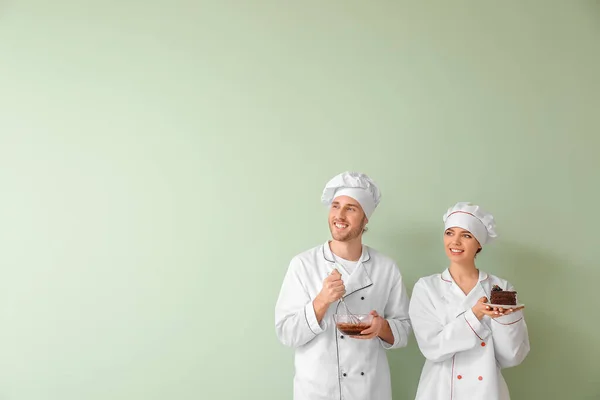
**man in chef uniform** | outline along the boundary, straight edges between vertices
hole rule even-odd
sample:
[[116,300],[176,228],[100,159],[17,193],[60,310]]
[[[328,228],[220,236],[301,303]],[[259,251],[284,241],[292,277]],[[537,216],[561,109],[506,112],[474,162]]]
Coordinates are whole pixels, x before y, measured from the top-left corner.
[[[325,185],[321,201],[329,207],[328,222],[332,239],[293,258],[285,275],[275,310],[275,323],[277,336],[282,343],[295,349],[294,400],[392,400],[391,383],[386,350],[405,347],[412,329],[408,315],[409,300],[400,271],[392,259],[367,246],[362,244],[362,235],[369,220],[380,201],[381,195],[377,185],[367,176],[361,173],[345,172],[334,177]],[[339,302],[342,297],[352,314],[370,314],[374,316],[372,324],[360,337],[348,336],[337,330],[333,317],[337,313],[346,314],[344,305]]]

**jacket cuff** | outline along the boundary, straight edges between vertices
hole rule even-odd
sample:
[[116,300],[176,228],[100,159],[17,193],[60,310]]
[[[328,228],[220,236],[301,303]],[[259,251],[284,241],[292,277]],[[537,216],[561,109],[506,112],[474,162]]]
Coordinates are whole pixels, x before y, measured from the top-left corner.
[[379,337],[380,342],[385,349],[391,349],[397,347],[400,343],[401,340],[400,331],[397,326],[395,321],[394,321],[390,319],[386,319],[390,327],[394,340],[395,341],[391,344],[380,338]]
[[305,306],[304,310],[305,318],[308,326],[314,335],[317,335],[324,332],[326,325],[324,319],[321,322],[321,324],[318,323],[314,309],[312,301],[311,301]]
[[523,311],[519,310],[503,316],[493,319],[493,321],[498,323],[501,325],[512,325],[522,320],[523,320]]
[[466,322],[475,335],[481,340],[483,340],[489,336],[491,332],[488,327],[479,320],[475,315],[471,309],[468,309],[463,315]]

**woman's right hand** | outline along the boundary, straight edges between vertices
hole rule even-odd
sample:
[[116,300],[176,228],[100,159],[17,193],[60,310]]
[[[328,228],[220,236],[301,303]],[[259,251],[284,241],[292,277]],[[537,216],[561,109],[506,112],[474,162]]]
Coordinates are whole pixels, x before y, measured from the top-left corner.
[[487,305],[488,301],[487,297],[483,297],[478,300],[475,306],[472,307],[472,310],[476,317],[480,320],[486,315],[492,318],[496,318],[505,315],[493,310],[488,304]]

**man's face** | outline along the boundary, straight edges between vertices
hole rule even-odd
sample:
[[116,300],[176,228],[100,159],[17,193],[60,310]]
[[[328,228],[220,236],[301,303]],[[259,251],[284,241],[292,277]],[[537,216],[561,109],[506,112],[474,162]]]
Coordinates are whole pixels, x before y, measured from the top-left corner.
[[329,225],[332,236],[334,240],[343,242],[352,240],[360,237],[367,222],[368,222],[364,212],[358,202],[352,198],[347,196],[340,196],[335,198],[330,207],[329,220]]

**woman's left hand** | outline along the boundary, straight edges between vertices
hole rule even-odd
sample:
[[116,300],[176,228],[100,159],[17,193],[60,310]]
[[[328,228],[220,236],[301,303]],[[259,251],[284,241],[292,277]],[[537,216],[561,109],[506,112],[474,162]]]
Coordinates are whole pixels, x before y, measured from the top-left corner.
[[487,304],[486,309],[486,310],[490,312],[485,314],[489,315],[491,318],[497,318],[501,316],[509,315],[515,312],[524,308],[524,306],[522,306],[511,308],[495,307],[488,305]]

